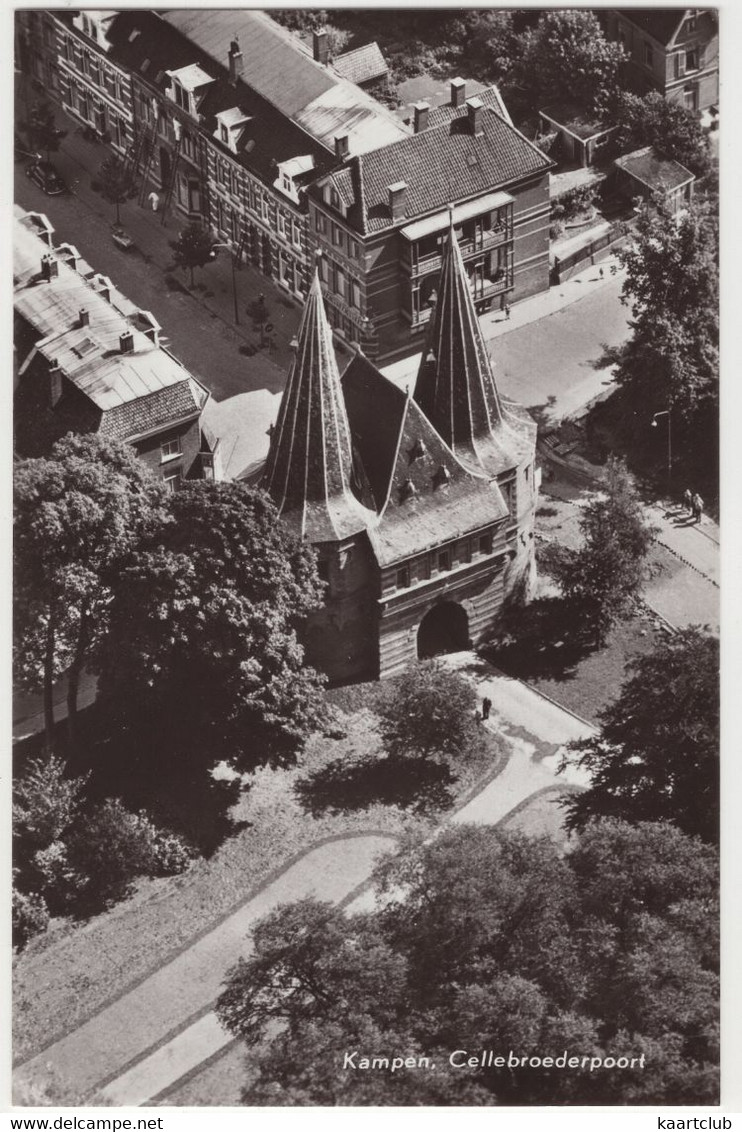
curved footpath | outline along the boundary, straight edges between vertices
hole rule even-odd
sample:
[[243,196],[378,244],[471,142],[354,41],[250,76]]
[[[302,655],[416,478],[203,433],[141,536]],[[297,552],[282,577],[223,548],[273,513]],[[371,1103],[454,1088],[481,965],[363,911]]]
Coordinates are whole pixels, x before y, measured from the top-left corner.
[[[336,839],[312,849],[225,920],[166,965],[69,1034],[18,1068],[17,1075],[31,1080],[51,1067],[77,1092],[104,1098],[113,1105],[142,1105],[153,1100],[230,1045],[233,1039],[220,1028],[212,1009],[227,968],[248,951],[247,934],[251,927],[277,905],[308,896],[348,905],[353,912],[373,906],[373,894],[367,883],[378,855],[395,842],[392,835],[373,833]],[[467,653],[449,658],[449,662],[475,681],[479,696],[487,695],[493,703],[489,726],[508,743],[509,755],[505,768],[452,816],[450,822],[496,824],[544,790],[585,785],[585,775],[573,769],[556,778],[562,744],[593,731],[591,726],[518,681],[504,676]]]

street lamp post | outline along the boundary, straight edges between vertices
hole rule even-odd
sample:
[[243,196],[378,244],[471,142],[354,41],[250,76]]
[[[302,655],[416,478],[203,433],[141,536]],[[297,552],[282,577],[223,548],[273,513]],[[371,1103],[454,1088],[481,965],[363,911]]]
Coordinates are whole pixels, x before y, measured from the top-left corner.
[[671,409],[656,412],[652,419],[651,426],[656,428],[658,417],[667,416],[667,466],[668,488],[672,487],[672,445],[671,422]]
[[234,316],[234,320],[237,325],[240,321],[239,316],[236,280],[236,255],[230,244],[224,243],[218,243],[211,246],[215,249],[228,249],[231,253],[230,259],[231,265],[233,298]]

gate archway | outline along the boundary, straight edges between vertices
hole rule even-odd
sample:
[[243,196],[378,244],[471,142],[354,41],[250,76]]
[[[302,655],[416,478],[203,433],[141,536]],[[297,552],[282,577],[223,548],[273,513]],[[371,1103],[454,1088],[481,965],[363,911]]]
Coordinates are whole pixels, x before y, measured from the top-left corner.
[[442,654],[466,650],[469,646],[468,616],[464,608],[456,602],[443,602],[433,607],[423,618],[418,629],[417,644],[418,658],[423,659]]

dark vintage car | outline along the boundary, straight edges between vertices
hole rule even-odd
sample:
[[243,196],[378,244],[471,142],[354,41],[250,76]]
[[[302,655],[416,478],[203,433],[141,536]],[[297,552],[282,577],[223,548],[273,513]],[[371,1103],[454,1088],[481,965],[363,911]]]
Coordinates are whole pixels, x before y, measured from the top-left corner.
[[66,184],[52,163],[48,161],[39,161],[27,166],[26,174],[46,195],[57,195],[66,191]]

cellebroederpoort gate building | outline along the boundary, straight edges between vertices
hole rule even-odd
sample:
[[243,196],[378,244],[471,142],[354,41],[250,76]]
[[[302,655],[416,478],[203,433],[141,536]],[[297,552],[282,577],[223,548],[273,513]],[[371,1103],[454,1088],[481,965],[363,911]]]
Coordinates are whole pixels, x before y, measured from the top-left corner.
[[404,391],[383,376],[369,360],[358,352],[340,377],[318,278],[314,279],[302,319],[295,358],[287,382],[261,482],[275,500],[284,522],[317,550],[326,603],[308,624],[307,660],[337,681],[397,672],[417,658],[468,647],[481,641],[495,623],[506,596],[530,583],[534,567],[533,526],[537,492],[535,469],[536,426],[526,410],[500,396],[479,326],[460,250],[452,228],[444,253],[437,300],[414,388]]

